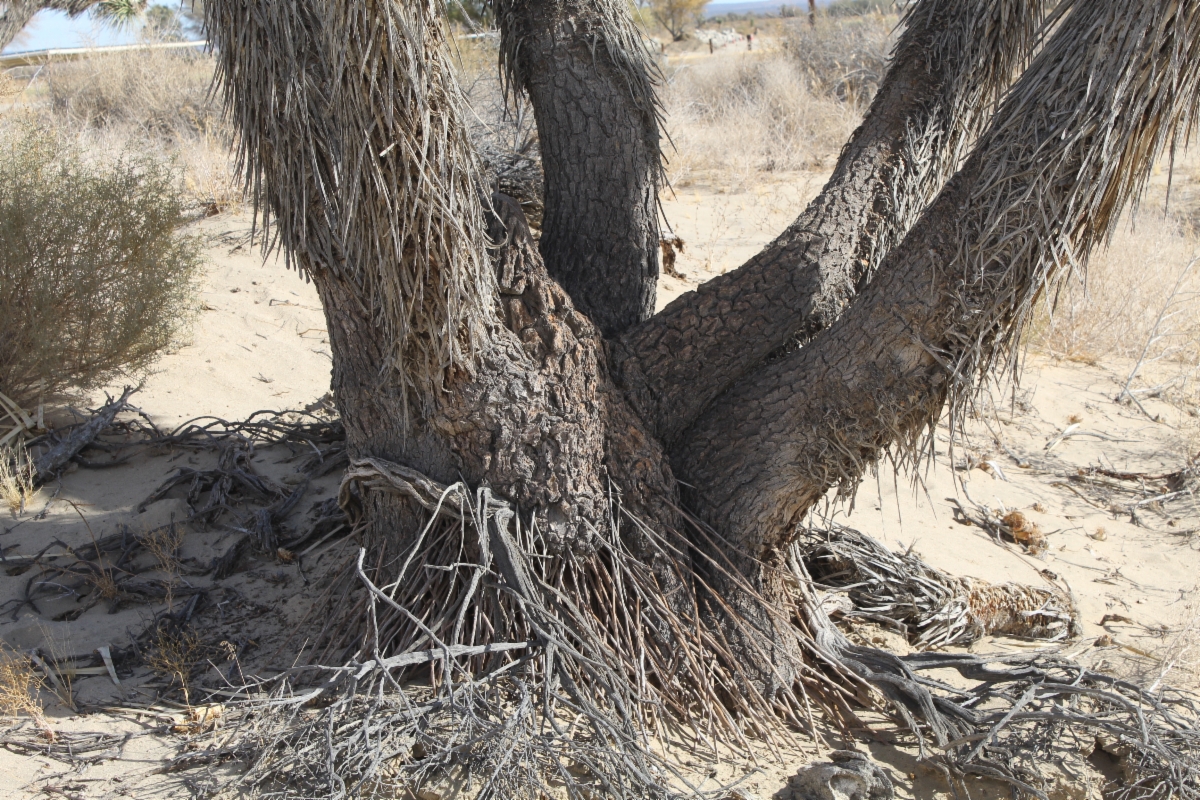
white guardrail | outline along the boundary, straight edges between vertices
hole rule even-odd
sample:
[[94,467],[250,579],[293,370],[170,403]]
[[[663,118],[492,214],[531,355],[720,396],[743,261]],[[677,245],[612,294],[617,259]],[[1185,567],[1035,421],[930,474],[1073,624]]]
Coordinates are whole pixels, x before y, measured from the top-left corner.
[[207,40],[195,41],[105,46],[99,47],[60,48],[12,53],[0,55],[0,69],[5,69],[23,66],[38,66],[54,61],[70,61],[105,54],[154,50],[193,49],[207,46]]

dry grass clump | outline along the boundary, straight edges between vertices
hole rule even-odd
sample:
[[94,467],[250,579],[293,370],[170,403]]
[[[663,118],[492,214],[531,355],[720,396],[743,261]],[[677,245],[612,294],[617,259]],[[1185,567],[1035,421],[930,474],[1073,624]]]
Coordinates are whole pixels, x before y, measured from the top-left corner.
[[142,544],[149,552],[154,560],[155,567],[172,579],[180,568],[179,551],[183,544],[184,534],[183,526],[172,524],[151,529],[142,534],[139,539]]
[[1149,341],[1146,360],[1171,360],[1185,368],[1200,365],[1200,269],[1193,268],[1183,275],[1191,259],[1200,252],[1200,238],[1174,218],[1148,210],[1121,225],[1108,248],[1095,252],[1082,278],[1068,280],[1059,292],[1040,305],[1031,330],[1030,342],[1035,349],[1057,357],[1093,363],[1109,355],[1138,360]]
[[805,24],[791,24],[781,39],[783,49],[800,68],[813,94],[833,96],[852,105],[865,106],[877,91],[887,67],[899,19],[895,14],[868,13],[862,15],[839,17],[820,17],[815,26]]
[[748,180],[755,172],[791,170],[817,166],[836,154],[861,118],[861,108],[831,96],[811,94],[808,81],[789,58],[776,52],[732,58],[721,57],[695,61],[668,70],[664,94],[667,127],[676,149],[667,148],[669,177],[676,186],[689,185],[701,172],[719,171]]
[[215,65],[210,57],[198,50],[149,50],[95,56],[84,60],[59,62],[48,65],[43,72],[41,91],[55,117],[76,128],[127,126],[155,135],[179,137],[196,134],[226,133],[219,103],[209,95]]
[[186,189],[200,202],[221,209],[239,204],[243,191],[230,156],[231,131],[222,115],[220,102],[210,94],[215,65],[211,56],[199,50],[181,49],[108,54],[82,60],[48,65],[31,87],[30,94],[49,125],[89,139],[89,147],[99,150],[117,150],[134,139],[140,146],[173,157],[182,167]]
[[33,465],[19,440],[15,447],[4,446],[0,448],[0,501],[14,517],[22,513],[35,493]]
[[176,231],[183,221],[183,201],[175,168],[154,156],[127,154],[107,163],[86,161],[81,148],[47,126],[25,118],[0,128],[0,333],[0,391],[25,407],[39,398],[97,386],[120,375],[144,370],[166,349],[178,343],[192,314],[194,289],[201,262],[199,240]]
[[146,664],[154,673],[168,681],[172,687],[178,687],[182,692],[186,702],[190,702],[189,693],[192,669],[203,659],[203,651],[199,636],[193,631],[164,626],[158,629],[152,646],[146,660]]
[[38,722],[44,721],[42,706],[38,696],[43,682],[35,671],[29,659],[11,651],[4,647],[0,647],[0,716],[5,717],[27,716]]

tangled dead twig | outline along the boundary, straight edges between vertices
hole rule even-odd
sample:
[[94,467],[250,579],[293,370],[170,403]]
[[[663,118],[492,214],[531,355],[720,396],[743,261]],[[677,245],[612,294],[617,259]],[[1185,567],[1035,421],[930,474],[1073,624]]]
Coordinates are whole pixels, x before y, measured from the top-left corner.
[[[343,486],[342,500],[354,514],[374,491],[401,492],[429,513],[421,532],[374,566],[360,553],[352,575],[366,593],[351,612],[367,622],[368,635],[337,641],[353,649],[341,667],[315,667],[318,683],[295,684],[296,671],[283,676],[270,698],[243,704],[240,724],[217,747],[250,760],[251,767],[237,789],[253,796],[332,797],[450,785],[491,796],[720,797],[689,782],[687,772],[655,752],[655,743],[685,735],[693,744],[769,742],[779,731],[776,713],[789,717],[786,696],[765,707],[753,705],[759,690],[725,671],[719,635],[654,593],[651,575],[623,553],[619,537],[609,534],[602,555],[583,564],[544,552],[536,529],[527,529],[510,505],[484,489],[444,486],[400,465],[372,460],[356,462]],[[850,643],[829,619],[805,565],[814,555],[796,546],[787,565],[797,597],[791,624],[802,626],[812,661],[791,699],[852,715],[846,703],[869,702],[893,713],[916,737],[922,758],[956,781],[968,775],[990,775],[1044,799],[1039,780],[1012,757],[1017,748],[1043,745],[1067,728],[1100,738],[1126,765],[1125,797],[1149,797],[1158,785],[1188,800],[1200,797],[1200,751],[1196,698],[1170,690],[1150,694],[1051,654],[982,656],[920,653],[905,657]],[[951,685],[937,672],[956,670],[971,686]],[[944,639],[954,635],[954,619],[938,621]],[[674,626],[674,638],[654,636],[660,626]],[[865,536],[844,536],[870,552]],[[792,721],[804,726],[803,710]]]
[[994,585],[981,580],[955,577],[936,569],[910,551],[896,554],[867,535],[838,525],[825,530],[807,531],[800,544],[808,570],[824,589],[848,595],[854,606],[844,616],[879,621],[898,627],[918,648],[931,649],[974,641],[986,635],[1006,635],[1058,641],[1077,631],[1077,612],[1069,593],[1057,587],[1041,588],[1009,583]]

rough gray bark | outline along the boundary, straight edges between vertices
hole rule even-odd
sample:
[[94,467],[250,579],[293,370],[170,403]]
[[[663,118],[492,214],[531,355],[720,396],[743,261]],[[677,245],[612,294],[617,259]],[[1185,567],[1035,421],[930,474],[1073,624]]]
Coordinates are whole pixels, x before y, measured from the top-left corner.
[[[653,519],[667,521],[673,516],[674,481],[658,443],[646,434],[607,377],[601,338],[587,319],[575,311],[567,294],[547,276],[520,214],[500,202],[492,234],[502,239],[494,274],[469,276],[470,299],[454,301],[474,305],[478,332],[474,355],[440,365],[421,355],[422,339],[409,332],[408,372],[395,368],[397,343],[384,329],[377,286],[445,260],[456,267],[483,251],[483,211],[462,181],[390,187],[389,180],[436,174],[429,165],[366,161],[359,172],[345,167],[363,154],[411,151],[389,145],[425,135],[426,113],[403,104],[411,98],[444,97],[433,109],[461,128],[449,71],[427,70],[421,91],[399,99],[370,91],[382,73],[397,85],[408,80],[406,52],[388,38],[414,21],[405,17],[391,27],[371,9],[332,12],[307,2],[248,4],[227,0],[205,4],[223,77],[227,102],[241,132],[248,165],[287,251],[313,280],[323,302],[334,357],[333,389],[346,426],[350,459],[377,458],[411,466],[439,481],[488,485],[537,518],[552,547],[585,552],[592,527],[604,516],[609,477],[620,480],[628,500]],[[393,247],[389,236],[354,226],[377,224],[385,229],[420,212],[421,191],[442,195],[421,228],[405,228],[403,234],[443,237],[428,256],[412,256],[413,246]],[[395,495],[373,495],[367,518],[379,541],[398,534],[407,513]],[[331,51],[350,40],[370,49],[373,61],[334,73]],[[451,137],[436,169],[444,173],[470,162],[465,136]],[[429,48],[441,47],[440,32],[430,26],[422,33]],[[414,330],[417,322],[391,322],[397,331]],[[361,115],[387,124],[362,125]],[[388,13],[411,13],[390,5]]]
[[[1165,3],[1143,8],[1135,30],[1123,29],[1118,4],[1069,4],[1053,38],[1014,88],[970,158],[891,255],[848,312],[812,343],[760,368],[711,405],[675,447],[671,457],[681,480],[695,487],[684,499],[737,544],[746,574],[755,574],[786,551],[802,518],[831,487],[852,491],[864,472],[887,454],[900,463],[915,461],[946,404],[957,414],[981,377],[994,369],[1014,346],[1037,296],[1069,265],[1081,263],[1108,231],[1169,141],[1184,131],[1197,114],[1200,44],[1182,31],[1200,28],[1200,13]],[[1110,100],[1121,92],[1123,112],[1114,115]],[[1166,43],[1156,38],[1157,30],[1177,30]]]
[[853,297],[959,164],[1017,69],[1029,57],[1043,13],[1043,0],[935,0],[918,4],[909,12],[892,64],[866,118],[846,146],[825,189],[783,234],[741,267],[682,296],[649,321],[627,332],[611,349],[620,380],[642,417],[665,443],[672,443],[712,400],[781,349],[809,340],[844,312]]
[[545,184],[540,250],[550,274],[607,337],[615,335],[653,315],[658,274],[659,229],[657,201],[661,175],[658,120],[653,89],[654,69],[634,28],[626,2],[588,0],[498,0],[497,15],[502,34],[502,58],[511,81],[527,92],[537,121]]

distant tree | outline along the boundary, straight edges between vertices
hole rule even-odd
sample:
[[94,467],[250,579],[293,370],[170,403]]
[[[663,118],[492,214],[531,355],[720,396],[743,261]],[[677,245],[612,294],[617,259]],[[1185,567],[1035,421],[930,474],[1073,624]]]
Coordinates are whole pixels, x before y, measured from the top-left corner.
[[154,40],[165,41],[183,41],[185,21],[179,10],[173,7],[162,5],[154,5],[147,9],[145,15],[145,32],[148,37]]
[[710,0],[650,0],[649,4],[653,16],[671,35],[674,41],[680,41],[685,37],[688,26],[693,25],[701,18],[704,8]]

